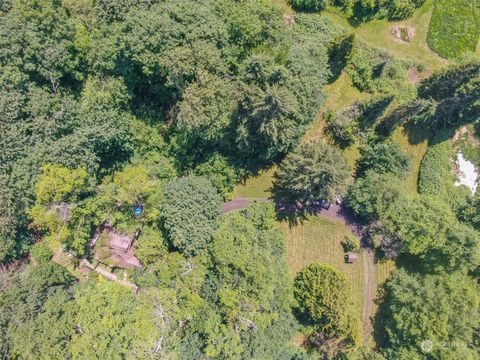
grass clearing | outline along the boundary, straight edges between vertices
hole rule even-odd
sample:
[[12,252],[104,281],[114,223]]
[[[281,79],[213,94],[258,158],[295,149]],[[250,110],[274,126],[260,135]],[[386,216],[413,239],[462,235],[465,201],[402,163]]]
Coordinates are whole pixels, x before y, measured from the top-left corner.
[[428,44],[432,50],[444,58],[453,59],[459,59],[468,53],[475,53],[478,44],[480,33],[480,0],[436,0],[429,28],[427,40]]
[[275,171],[275,165],[269,169],[263,170],[257,175],[253,177],[246,179],[243,183],[238,185],[235,191],[234,198],[270,198],[271,194],[270,189],[272,185],[273,179],[273,175]]
[[340,243],[346,235],[353,236],[349,228],[341,222],[329,218],[312,216],[301,224],[291,227],[284,223],[284,227],[286,235],[286,257],[292,277],[302,268],[312,263],[318,262],[330,264],[341,271],[347,278],[351,282],[352,286],[355,307],[358,311],[359,318],[361,318],[362,309],[364,298],[364,267],[362,255],[355,264],[346,264],[344,260],[344,254],[343,249]]
[[403,127],[398,127],[394,132],[391,137],[392,140],[400,144],[407,154],[411,156],[411,167],[406,179],[406,183],[407,191],[412,194],[416,194],[418,187],[418,177],[420,169],[420,165],[424,155],[427,151],[430,134],[421,129],[416,129],[408,131]]
[[[337,13],[329,11],[325,14],[331,17],[336,23],[342,26],[350,28],[355,34],[369,46],[383,49],[387,51],[391,54],[399,58],[411,60],[423,65],[428,73],[448,65],[448,61],[440,57],[430,50],[427,44],[427,37],[430,20],[434,4],[433,0],[429,0],[420,8],[416,10],[412,17],[402,21],[392,22],[385,20],[375,20],[362,24],[358,27],[354,28],[349,25],[347,20]],[[410,42],[405,42],[395,39],[392,33],[392,27],[399,26],[411,27],[415,29],[415,34],[413,38]]]

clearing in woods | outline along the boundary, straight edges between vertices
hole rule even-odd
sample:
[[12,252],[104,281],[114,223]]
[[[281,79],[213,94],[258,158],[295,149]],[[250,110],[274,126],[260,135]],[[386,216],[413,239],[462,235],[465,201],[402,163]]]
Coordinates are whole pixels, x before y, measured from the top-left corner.
[[[296,226],[290,226],[286,223],[280,223],[286,234],[286,255],[292,276],[303,267],[313,262],[323,262],[334,266],[341,270],[351,282],[357,312],[363,324],[365,339],[371,334],[372,328],[371,320],[376,310],[375,300],[377,287],[385,281],[396,266],[393,261],[375,262],[373,253],[364,249],[356,264],[345,264],[343,250],[340,243],[344,236],[353,232],[341,219],[336,219],[320,214],[320,216],[312,216]],[[427,1],[410,19],[398,22],[390,22],[383,20],[375,20],[355,28],[351,27],[346,19],[337,12],[329,10],[323,13],[337,23],[354,31],[358,37],[372,47],[383,48],[395,56],[416,61],[424,66],[426,75],[447,65],[449,62],[432,52],[426,43],[429,24],[433,8],[433,1]],[[348,76],[343,72],[335,81],[325,87],[327,99],[318,116],[303,138],[302,142],[319,139],[326,141],[323,131],[324,124],[322,113],[327,108],[338,111],[358,100],[367,98],[370,94],[362,93],[353,86]],[[407,187],[411,193],[416,193],[419,166],[428,145],[429,134],[412,131],[400,127],[391,136],[392,140],[398,142],[412,157],[412,167],[407,179]],[[235,197],[252,199],[257,198],[269,198],[275,166],[247,180],[237,187]],[[398,41],[392,34],[392,26],[407,26],[415,29],[415,36],[408,42]],[[353,168],[359,156],[358,144],[344,150],[344,155]],[[283,0],[270,0],[276,4],[280,4],[286,13],[290,14],[294,13]]]

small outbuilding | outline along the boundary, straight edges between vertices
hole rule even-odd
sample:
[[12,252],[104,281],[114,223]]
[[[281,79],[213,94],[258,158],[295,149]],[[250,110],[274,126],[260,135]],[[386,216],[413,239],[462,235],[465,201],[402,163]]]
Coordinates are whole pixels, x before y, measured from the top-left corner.
[[354,263],[358,261],[358,254],[357,254],[353,252],[348,252],[345,256],[345,262],[348,263]]

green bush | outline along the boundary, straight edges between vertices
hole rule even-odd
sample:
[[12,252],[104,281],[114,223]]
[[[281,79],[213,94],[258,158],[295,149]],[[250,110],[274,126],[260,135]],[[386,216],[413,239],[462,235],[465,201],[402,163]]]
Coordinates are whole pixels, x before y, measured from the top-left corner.
[[418,186],[418,190],[421,194],[434,196],[444,201],[452,206],[452,208],[457,209],[464,206],[470,193],[468,189],[464,187],[457,187],[454,185],[455,179],[452,170],[452,147],[450,141],[446,139],[444,134],[440,133],[433,141],[434,144],[429,147],[421,162]]
[[360,250],[360,244],[359,239],[353,236],[348,236],[347,234],[341,242],[341,244],[345,253],[350,252],[359,252]]
[[30,251],[30,255],[36,260],[41,263],[49,261],[53,256],[53,252],[52,251],[47,244],[43,243],[36,243],[31,247]]
[[480,33],[480,0],[436,0],[430,24],[427,38],[427,42],[431,49],[439,55],[446,58],[453,59],[460,59],[468,53],[474,53],[477,45]]
[[319,11],[323,10],[327,6],[328,2],[327,0],[289,0],[290,5],[294,8],[297,9],[311,11]]
[[357,164],[357,174],[362,177],[368,169],[369,170],[379,173],[391,173],[400,178],[404,178],[406,175],[410,167],[411,159],[397,143],[387,142],[380,142],[378,143],[370,144],[361,149],[361,155],[362,155]]

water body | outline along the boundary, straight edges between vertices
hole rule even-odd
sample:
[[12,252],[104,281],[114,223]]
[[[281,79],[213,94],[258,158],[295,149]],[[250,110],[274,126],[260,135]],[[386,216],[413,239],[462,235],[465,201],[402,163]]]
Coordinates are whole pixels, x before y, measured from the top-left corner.
[[457,162],[459,169],[459,173],[457,177],[457,182],[456,180],[455,185],[459,186],[460,185],[464,185],[468,187],[473,192],[471,193],[475,195],[478,184],[477,182],[478,178],[478,174],[474,164],[468,160],[464,158],[463,154],[460,151],[457,155]]

